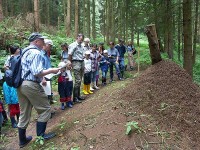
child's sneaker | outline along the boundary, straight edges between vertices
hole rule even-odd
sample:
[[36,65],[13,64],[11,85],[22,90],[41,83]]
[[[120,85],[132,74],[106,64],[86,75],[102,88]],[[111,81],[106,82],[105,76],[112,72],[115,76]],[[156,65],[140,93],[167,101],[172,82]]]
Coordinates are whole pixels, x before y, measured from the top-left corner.
[[67,102],[66,105],[67,107],[72,108],[73,106],[71,101],[69,102]]
[[64,103],[62,103],[61,106],[61,110],[64,110],[65,108]]

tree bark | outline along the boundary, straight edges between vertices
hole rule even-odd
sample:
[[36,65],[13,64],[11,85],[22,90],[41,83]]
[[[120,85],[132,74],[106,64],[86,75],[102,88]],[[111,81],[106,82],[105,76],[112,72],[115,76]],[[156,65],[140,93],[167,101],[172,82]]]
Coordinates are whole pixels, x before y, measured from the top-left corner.
[[183,35],[184,41],[184,57],[183,66],[186,71],[192,76],[193,75],[193,71],[192,54],[192,19],[191,21],[192,15],[192,0],[183,0],[183,33],[184,37]]
[[96,32],[95,19],[95,14],[96,16],[95,9],[96,6],[95,5],[95,0],[92,0],[92,11],[93,9],[92,14],[93,12],[92,19],[92,36],[95,41],[96,37]]
[[91,32],[90,23],[90,0],[88,0],[87,3],[87,35],[90,39],[90,30]]
[[37,32],[39,32],[39,0],[34,0],[34,30]]
[[0,0],[0,22],[3,20],[4,16],[3,17],[3,13],[2,4],[3,6],[2,0]]
[[164,46],[164,51],[166,51],[168,55],[169,59],[173,59],[173,32],[172,34],[173,29],[173,25],[172,10],[172,4],[171,0],[164,1],[166,2],[166,7],[165,16],[164,21],[165,19],[165,31]]
[[199,0],[195,0],[195,21],[194,30],[193,45],[193,57],[192,55],[193,59],[193,66],[195,64],[196,60],[196,49],[197,39],[198,25],[198,18],[199,4]]
[[79,11],[78,13],[79,5],[78,7],[79,1],[80,0],[75,0],[75,30],[74,35],[75,33],[74,37],[76,38],[78,34],[79,30],[78,32],[79,26],[78,24],[79,20],[78,22],[79,15]]
[[70,30],[71,32],[71,22],[70,24],[71,20],[71,0],[68,0],[67,3],[67,10],[66,23],[66,36],[69,37],[71,33]]
[[162,60],[159,48],[159,45],[156,31],[155,24],[150,24],[152,25],[147,25],[145,31],[146,34],[148,38],[149,44],[150,52],[152,63],[152,65],[156,63],[157,63]]
[[[182,25],[181,22],[182,18],[181,20],[181,3],[180,5],[179,3],[178,11],[178,34],[177,32],[178,36],[178,59],[180,62],[181,58],[181,40],[182,42],[181,37],[182,37],[181,34]],[[180,3],[180,0],[179,1],[179,2]]]
[[140,46],[140,41],[139,43],[140,36],[139,29],[137,29],[137,46]]

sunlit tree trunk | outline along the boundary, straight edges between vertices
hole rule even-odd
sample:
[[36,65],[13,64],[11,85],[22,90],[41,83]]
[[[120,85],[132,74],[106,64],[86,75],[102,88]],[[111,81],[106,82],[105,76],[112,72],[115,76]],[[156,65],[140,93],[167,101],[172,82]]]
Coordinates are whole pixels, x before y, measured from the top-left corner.
[[192,15],[192,0],[183,0],[183,27],[184,43],[184,57],[183,66],[186,71],[192,76],[193,74],[193,70],[192,53],[192,19],[191,21]]
[[79,20],[79,11],[78,10],[79,8],[78,3],[79,5],[79,0],[75,0],[75,30],[74,35],[75,33],[74,37],[76,38],[78,34],[79,30],[78,32],[79,27],[78,22],[79,22],[78,18]]
[[69,37],[71,33],[70,30],[71,32],[71,22],[70,24],[71,20],[71,0],[68,0],[67,3],[67,10],[66,23],[66,36]]
[[38,32],[39,32],[39,0],[34,0],[34,30]]

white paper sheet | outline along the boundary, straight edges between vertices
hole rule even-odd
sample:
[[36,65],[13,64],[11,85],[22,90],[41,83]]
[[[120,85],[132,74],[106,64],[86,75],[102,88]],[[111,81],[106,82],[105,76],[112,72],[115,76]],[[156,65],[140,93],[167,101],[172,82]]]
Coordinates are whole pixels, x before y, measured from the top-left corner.
[[0,69],[0,80],[4,79],[3,78],[1,71]]
[[45,81],[47,82],[46,86],[43,86],[41,81],[40,85],[43,87],[43,88],[45,92],[46,95],[51,95],[51,86],[50,81]]

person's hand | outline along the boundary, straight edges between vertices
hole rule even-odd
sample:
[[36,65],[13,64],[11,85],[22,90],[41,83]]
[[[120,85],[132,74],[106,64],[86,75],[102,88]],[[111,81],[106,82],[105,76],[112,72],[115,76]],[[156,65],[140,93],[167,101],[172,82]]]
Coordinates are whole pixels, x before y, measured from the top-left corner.
[[51,68],[51,73],[57,74],[60,70],[60,68]]
[[46,86],[47,84],[47,82],[45,78],[43,78],[42,83],[43,86]]
[[117,60],[115,63],[118,64],[119,64]]

